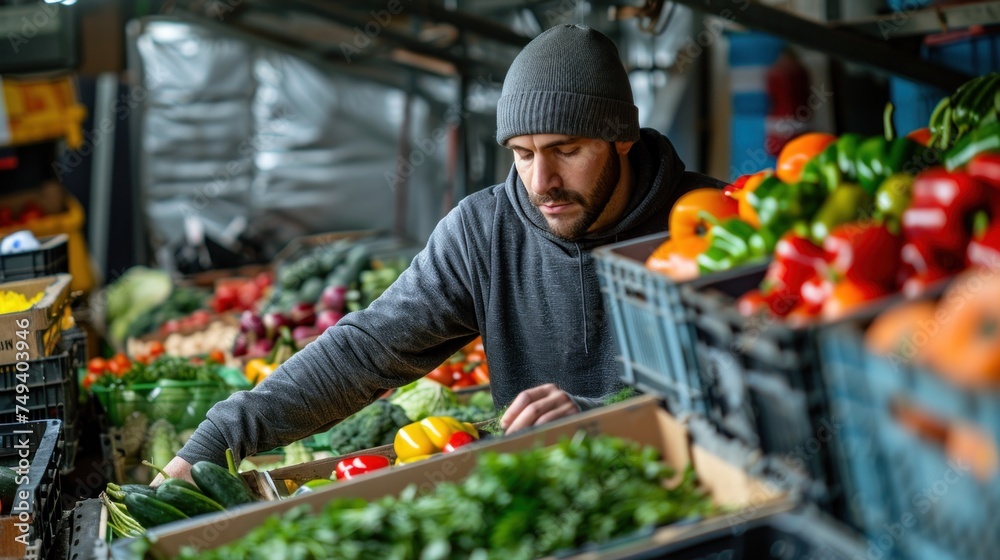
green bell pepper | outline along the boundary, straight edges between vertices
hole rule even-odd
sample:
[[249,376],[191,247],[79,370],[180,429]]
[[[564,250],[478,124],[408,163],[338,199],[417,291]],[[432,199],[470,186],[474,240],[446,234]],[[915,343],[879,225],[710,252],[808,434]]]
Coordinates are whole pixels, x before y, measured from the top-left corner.
[[756,210],[762,231],[767,230],[774,238],[778,238],[786,232],[809,222],[826,198],[826,188],[820,184],[807,182],[785,184],[775,177],[769,177],[763,181],[757,189],[747,195],[747,201]]
[[840,136],[835,144],[838,166],[842,175],[849,181],[855,181],[857,176],[856,163],[858,148],[862,140],[861,135],[850,133]]
[[898,231],[898,225],[904,211],[909,207],[912,197],[914,177],[906,173],[896,173],[884,180],[878,189],[875,196],[875,217],[890,226],[893,231]]
[[865,140],[858,148],[855,166],[857,174],[856,180],[869,195],[874,196],[881,183],[891,175],[903,171],[910,173],[918,169],[924,161],[924,152],[926,148],[908,138],[897,138],[891,141],[887,141],[881,137],[872,137]]
[[709,237],[710,248],[696,258],[700,273],[705,274],[731,269],[762,255],[755,254],[752,245],[761,246],[760,242],[754,245],[750,240],[758,233],[750,224],[738,218],[732,218],[712,227]]
[[856,184],[844,183],[839,186],[826,200],[812,221],[810,229],[810,237],[813,242],[820,246],[832,230],[838,226],[858,219],[871,203],[871,198],[866,191]]
[[842,174],[838,164],[837,147],[837,143],[833,142],[821,153],[812,159],[803,167],[803,171],[801,177],[801,181],[822,185],[826,189],[827,193],[831,193],[842,181]]

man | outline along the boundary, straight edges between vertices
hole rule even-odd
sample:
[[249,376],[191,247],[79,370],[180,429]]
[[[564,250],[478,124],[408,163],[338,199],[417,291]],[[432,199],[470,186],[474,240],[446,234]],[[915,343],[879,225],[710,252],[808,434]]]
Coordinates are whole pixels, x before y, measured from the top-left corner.
[[253,391],[238,393],[215,407],[165,471],[186,478],[191,464],[202,459],[222,464],[227,446],[240,458],[289,443],[328,428],[372,402],[382,392],[420,378],[481,333],[490,364],[492,397],[498,406],[510,405],[500,424],[510,432],[592,408],[621,388],[610,326],[603,318],[603,306],[591,248],[666,229],[670,209],[679,196],[695,187],[723,185],[714,179],[687,172],[667,139],[652,129],[640,130],[628,78],[612,40],[584,26],[562,25],[540,34],[514,59],[498,102],[498,142],[513,150],[515,163],[505,183],[467,197],[438,224],[427,245],[393,286],[367,309],[349,315],[290,360]]

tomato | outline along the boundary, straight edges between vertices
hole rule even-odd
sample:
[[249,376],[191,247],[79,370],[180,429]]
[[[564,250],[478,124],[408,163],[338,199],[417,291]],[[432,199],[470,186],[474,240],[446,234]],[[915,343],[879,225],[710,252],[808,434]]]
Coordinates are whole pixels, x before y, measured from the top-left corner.
[[191,324],[198,327],[206,326],[210,320],[211,316],[208,311],[200,309],[192,313],[189,318]]
[[258,299],[260,299],[263,289],[253,282],[246,282],[237,288],[237,301],[239,308],[244,310],[252,308]]
[[488,371],[484,365],[480,365],[473,369],[471,376],[476,384],[489,384],[490,382]]
[[266,272],[261,272],[256,275],[253,280],[256,285],[262,289],[266,288],[270,286],[272,282],[270,274]]
[[[118,353],[109,361],[115,363],[116,363],[119,371],[123,374],[129,371],[133,365],[126,355],[122,353]],[[110,369],[110,362],[109,364],[109,371]],[[115,372],[112,370],[113,374]]]
[[154,341],[150,343],[147,351],[148,355],[155,358],[163,354],[165,350],[163,343],[159,341]]
[[214,349],[209,353],[208,358],[208,362],[213,362],[219,364],[225,364],[226,360],[226,357],[223,351],[218,349]]
[[446,369],[445,366],[440,366],[427,374],[427,378],[450,388],[454,382],[450,369]]
[[115,360],[111,360],[107,362],[107,371],[114,375],[116,377],[120,377],[128,370],[123,370],[120,362]]
[[[144,365],[148,365],[155,359],[149,354],[144,354],[135,357],[135,361]],[[121,368],[120,364],[116,364],[116,365],[120,371]]]
[[453,389],[458,389],[468,387],[473,387],[479,384],[473,380],[471,376],[465,376],[455,382],[451,387]]
[[100,357],[96,357],[89,360],[88,365],[88,372],[94,373],[99,375],[107,370],[107,361]]
[[89,390],[92,384],[100,379],[102,374],[97,372],[89,371],[85,376],[82,381],[82,385],[85,390]]

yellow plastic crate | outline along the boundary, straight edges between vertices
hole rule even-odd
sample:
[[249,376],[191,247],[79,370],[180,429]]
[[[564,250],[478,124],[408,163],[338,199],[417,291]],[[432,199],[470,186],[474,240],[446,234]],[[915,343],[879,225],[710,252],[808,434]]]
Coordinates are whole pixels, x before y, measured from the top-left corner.
[[38,142],[65,138],[69,148],[78,149],[83,143],[82,125],[87,113],[85,107],[77,102],[76,90],[72,77],[68,76],[44,79],[24,79],[5,76],[2,80],[3,97],[10,129],[10,141],[8,145],[24,145]]

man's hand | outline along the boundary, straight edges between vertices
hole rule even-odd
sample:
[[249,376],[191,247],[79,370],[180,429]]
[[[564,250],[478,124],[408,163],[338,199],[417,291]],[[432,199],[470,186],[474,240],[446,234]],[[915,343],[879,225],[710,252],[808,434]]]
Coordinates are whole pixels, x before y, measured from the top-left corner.
[[[190,472],[192,465],[180,457],[174,457],[162,470],[173,478],[178,478],[190,482],[194,482],[191,476]],[[150,484],[151,487],[156,487],[165,480],[163,474],[158,474]]]
[[513,401],[501,419],[500,424],[507,435],[524,428],[545,423],[580,412],[579,408],[569,395],[561,390],[555,384],[546,384],[521,392]]

